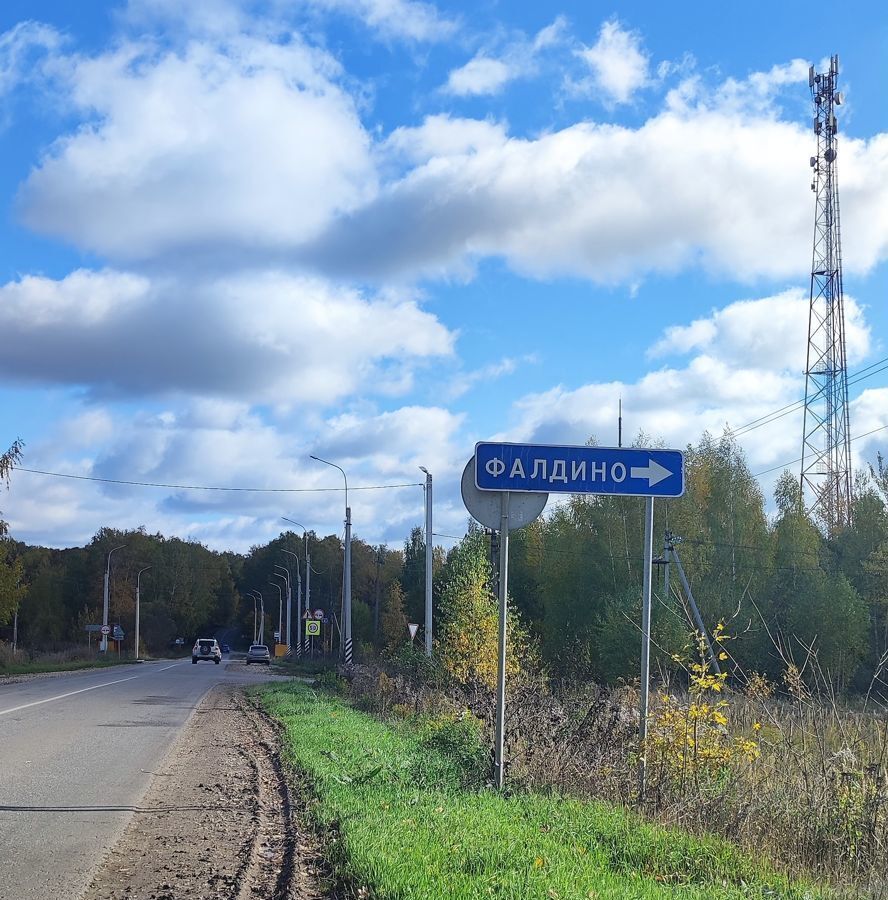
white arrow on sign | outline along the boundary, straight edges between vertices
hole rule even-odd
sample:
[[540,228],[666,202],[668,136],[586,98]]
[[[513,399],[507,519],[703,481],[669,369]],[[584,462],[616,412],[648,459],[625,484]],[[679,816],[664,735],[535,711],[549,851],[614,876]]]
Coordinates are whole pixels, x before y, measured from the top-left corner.
[[647,467],[638,467],[632,466],[630,469],[630,474],[632,478],[647,478],[649,486],[653,486],[673,474],[672,472],[656,462],[655,460],[649,459]]

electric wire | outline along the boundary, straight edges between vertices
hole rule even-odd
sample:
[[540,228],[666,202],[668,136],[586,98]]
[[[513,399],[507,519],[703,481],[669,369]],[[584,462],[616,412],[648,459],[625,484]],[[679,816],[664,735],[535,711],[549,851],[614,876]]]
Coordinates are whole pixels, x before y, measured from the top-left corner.
[[[154,487],[169,489],[259,493],[300,493],[341,491],[342,487],[296,488],[269,488],[237,487],[210,485],[197,485],[165,483],[106,478],[48,471],[16,466],[15,470],[32,474],[129,486]],[[349,490],[379,490],[423,486],[423,483],[413,482],[380,485],[352,486]]]
[[[807,401],[803,398],[772,411],[764,414],[762,416],[732,430],[733,436],[737,437],[778,420],[793,412],[802,409]],[[885,357],[854,373],[848,380],[849,387],[876,375],[888,369],[888,357]]]
[[[781,464],[754,474],[753,477],[757,478],[763,475],[786,468],[802,461],[802,457]],[[878,427],[867,432],[851,437],[850,442],[856,441],[881,431],[888,429],[888,424]]]

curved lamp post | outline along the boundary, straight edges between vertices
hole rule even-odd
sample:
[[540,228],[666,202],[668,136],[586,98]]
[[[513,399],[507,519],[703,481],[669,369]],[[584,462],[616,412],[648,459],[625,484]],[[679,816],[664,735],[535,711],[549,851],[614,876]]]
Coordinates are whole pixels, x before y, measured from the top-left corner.
[[[107,554],[106,567],[104,575],[103,588],[103,629],[108,626],[109,608],[109,587],[111,556],[117,550],[122,549],[127,545],[120,545],[111,549]],[[103,630],[100,646],[100,652],[107,652],[108,642],[107,634]]]
[[352,662],[352,631],[351,598],[351,513],[348,504],[347,487],[347,477],[344,469],[336,464],[313,455],[310,458],[337,469],[341,472],[345,481],[345,536],[343,586],[343,632],[342,651],[344,664],[349,667]]

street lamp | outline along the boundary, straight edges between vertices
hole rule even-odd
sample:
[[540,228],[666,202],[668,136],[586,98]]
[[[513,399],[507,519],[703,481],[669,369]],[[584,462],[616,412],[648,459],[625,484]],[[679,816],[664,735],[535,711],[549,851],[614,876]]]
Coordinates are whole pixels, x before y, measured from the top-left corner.
[[[305,607],[306,613],[310,608],[311,557],[307,529],[302,525],[294,520],[281,516],[283,520],[298,527],[303,530],[303,538],[306,574]],[[291,551],[282,548],[282,552],[293,557],[297,560],[297,623],[301,621],[303,609],[302,604],[302,585],[301,574],[297,555]],[[308,643],[298,623],[297,626],[297,655],[301,655],[303,651],[303,645]]]
[[281,636],[281,642],[287,646],[288,653],[291,645],[290,638],[292,595],[290,581],[290,574],[287,568],[274,563],[274,569],[281,569],[284,573],[283,575],[278,572],[273,572],[272,577],[280,578],[285,581],[286,589],[286,636],[282,631]]
[[425,651],[428,658],[432,656],[432,579],[433,557],[432,491],[432,474],[423,466],[419,466],[420,470],[426,474],[425,493],[426,539],[425,553],[426,559],[425,584]]
[[138,571],[137,577],[136,599],[135,606],[135,659],[139,661],[140,622],[140,578],[142,573],[152,568],[152,566],[147,566]]
[[269,580],[269,584],[275,586],[279,593],[279,619],[278,642],[283,642],[283,592],[281,586],[275,582]]
[[345,536],[343,586],[343,658],[346,666],[350,666],[352,662],[352,631],[351,598],[351,513],[348,505],[347,488],[347,477],[344,470],[336,464],[312,455],[310,458],[337,469],[342,473],[345,481]]
[[100,645],[100,652],[107,652],[108,640],[106,630],[108,626],[109,608],[109,585],[111,556],[116,550],[123,549],[126,545],[120,545],[111,549],[107,554],[106,567],[104,575],[103,588],[103,624],[102,639]]
[[[261,592],[252,588],[248,593],[254,600],[254,632],[253,643],[263,643],[262,638],[264,635],[264,604]],[[256,606],[257,598],[261,606],[261,618],[257,621],[257,608]]]

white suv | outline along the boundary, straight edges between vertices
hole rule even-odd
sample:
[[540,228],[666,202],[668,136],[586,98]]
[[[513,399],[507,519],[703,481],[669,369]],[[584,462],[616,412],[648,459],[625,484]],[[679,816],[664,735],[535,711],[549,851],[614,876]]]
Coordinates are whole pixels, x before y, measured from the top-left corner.
[[200,660],[212,661],[219,665],[222,656],[221,649],[216,639],[198,639],[195,643],[192,652],[192,664],[196,664]]

